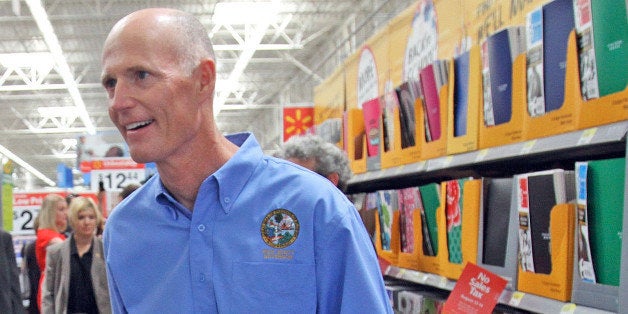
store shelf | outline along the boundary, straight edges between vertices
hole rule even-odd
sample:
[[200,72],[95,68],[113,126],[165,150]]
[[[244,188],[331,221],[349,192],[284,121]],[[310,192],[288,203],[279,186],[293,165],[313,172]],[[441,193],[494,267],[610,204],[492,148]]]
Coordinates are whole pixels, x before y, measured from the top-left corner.
[[[507,145],[436,158],[376,171],[355,175],[349,183],[348,194],[360,193],[386,189],[396,189],[468,176],[479,177],[504,177],[525,172],[555,168],[572,169],[575,161],[579,161],[628,156],[627,136],[628,132],[628,119],[615,123]],[[591,302],[582,300],[588,306],[553,299],[519,291],[505,290],[500,297],[497,308],[506,312],[561,313],[615,313],[606,310],[612,310],[616,306],[606,306],[592,307],[604,301]],[[388,265],[383,273],[392,278],[403,280],[416,285],[427,291],[437,292],[446,295],[456,286],[454,281],[439,275]],[[628,302],[628,291],[625,286],[628,281],[628,273],[622,272],[620,280],[621,284],[617,289],[619,294],[617,307],[619,313],[625,313]],[[628,246],[624,244],[622,248],[622,269],[626,269],[628,262]],[[624,213],[628,213],[628,198],[625,198]],[[623,239],[628,238],[628,227],[623,230]],[[628,225],[628,214],[624,214],[624,225]],[[628,176],[627,174],[625,192],[628,196]],[[590,294],[600,293],[598,288]]]
[[455,281],[449,279],[445,277],[435,274],[423,272],[415,270],[407,269],[391,265],[385,270],[384,275],[414,283],[428,286],[444,290],[451,291],[455,285]]
[[[518,309],[532,312],[545,313],[572,313],[576,314],[581,313],[583,314],[588,313],[595,314],[614,313],[598,309],[575,304],[562,302],[555,300],[527,293],[516,291],[505,290],[500,297],[499,304]],[[436,274],[427,273],[415,270],[407,269],[392,265],[387,267],[384,274],[390,277],[403,280],[424,286],[431,287],[435,289],[450,291],[455,287],[456,281],[447,278]]]
[[477,175],[483,175],[487,172],[498,170],[505,174],[509,171],[514,172],[523,172],[525,167],[538,170],[540,166],[562,161],[571,162],[578,159],[583,160],[600,156],[613,155],[622,156],[625,152],[624,142],[628,131],[628,120],[601,126],[502,146],[453,155],[449,155],[432,159],[364,173],[355,175],[348,183],[348,193],[373,191],[386,188],[399,188],[421,184],[425,182],[435,182],[457,177]]

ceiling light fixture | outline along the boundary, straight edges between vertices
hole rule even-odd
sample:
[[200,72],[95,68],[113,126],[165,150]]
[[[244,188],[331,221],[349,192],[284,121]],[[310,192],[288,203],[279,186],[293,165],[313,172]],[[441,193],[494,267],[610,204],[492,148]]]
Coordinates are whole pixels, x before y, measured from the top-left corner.
[[276,18],[278,8],[277,1],[270,2],[221,2],[216,4],[212,19],[215,24],[235,25],[238,24],[257,24],[268,23]]
[[47,14],[42,5],[40,0],[25,0],[36,22],[55,61],[59,73],[67,87],[70,95],[75,105],[79,110],[79,115],[88,133],[92,135],[96,133],[95,127],[92,122],[86,109],[85,104],[78,90],[78,86],[66,61],[57,37],[47,15]]
[[56,186],[55,182],[47,177],[42,173],[23,160],[12,152],[0,144],[0,154],[1,154],[10,159],[35,176],[43,181],[47,184],[51,186]]
[[227,97],[231,94],[239,80],[240,77],[249,63],[262,40],[271,22],[275,20],[278,10],[278,1],[274,0],[271,2],[223,2],[216,4],[214,12],[213,20],[215,24],[233,25],[236,24],[246,24],[245,31],[245,41],[243,44],[244,48],[240,54],[238,59],[225,83],[225,89],[219,92],[214,103],[214,117],[218,116],[223,107]]

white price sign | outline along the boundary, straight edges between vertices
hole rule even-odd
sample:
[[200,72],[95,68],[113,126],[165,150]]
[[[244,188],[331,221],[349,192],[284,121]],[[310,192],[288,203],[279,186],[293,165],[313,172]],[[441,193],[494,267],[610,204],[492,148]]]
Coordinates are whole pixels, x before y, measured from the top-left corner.
[[92,170],[91,175],[91,189],[98,192],[101,182],[105,191],[121,190],[126,186],[130,184],[136,184],[141,185],[145,178],[145,169],[122,169]]
[[35,234],[34,225],[34,221],[41,207],[43,198],[50,192],[14,192],[13,197],[13,227],[12,234]]
[[24,208],[14,208],[13,212],[14,216],[13,223],[13,234],[35,234],[34,225],[34,221],[41,207],[36,207]]

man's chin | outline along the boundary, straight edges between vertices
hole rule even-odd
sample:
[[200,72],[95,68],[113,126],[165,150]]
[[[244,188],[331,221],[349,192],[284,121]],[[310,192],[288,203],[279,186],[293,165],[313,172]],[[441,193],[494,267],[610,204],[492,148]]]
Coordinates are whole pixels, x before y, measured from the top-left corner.
[[131,149],[130,154],[130,155],[133,161],[134,161],[137,163],[143,164],[147,163],[152,162],[152,160],[147,154],[143,154],[135,152],[135,154]]

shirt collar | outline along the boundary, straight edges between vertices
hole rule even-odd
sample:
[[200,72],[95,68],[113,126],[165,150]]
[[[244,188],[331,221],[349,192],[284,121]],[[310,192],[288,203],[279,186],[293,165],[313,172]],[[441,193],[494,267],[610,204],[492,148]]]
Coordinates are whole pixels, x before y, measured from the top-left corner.
[[[263,156],[263,152],[254,135],[248,132],[226,135],[226,138],[234,144],[240,147],[234,155],[217,171],[205,179],[199,189],[199,193],[209,186],[211,181],[215,179],[218,184],[218,195],[221,206],[226,213],[229,213],[234,202],[257,167]],[[146,184],[151,186],[155,193],[156,201],[165,205],[169,203],[177,208],[187,216],[192,214],[187,210],[173,198],[162,184],[158,172]],[[174,215],[177,215],[176,210]]]
[[231,158],[216,172],[213,175],[218,183],[219,191],[219,200],[225,213],[229,213],[235,201],[261,161],[263,156],[263,152],[254,135],[250,133],[238,133],[226,137],[232,142],[240,148],[232,158]]

